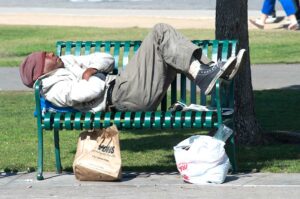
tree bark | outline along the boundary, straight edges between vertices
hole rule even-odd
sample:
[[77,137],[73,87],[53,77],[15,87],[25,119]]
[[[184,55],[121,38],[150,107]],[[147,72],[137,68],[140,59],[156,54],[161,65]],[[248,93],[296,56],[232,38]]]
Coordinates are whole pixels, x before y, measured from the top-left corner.
[[216,0],[216,30],[215,34],[217,40],[228,39],[234,39],[238,40],[238,49],[246,49],[245,59],[242,64],[239,72],[235,79],[235,120],[236,139],[238,143],[243,144],[251,145],[260,143],[262,138],[260,125],[259,125],[255,116],[254,105],[254,100],[253,89],[251,79],[250,56],[248,26],[248,0]]

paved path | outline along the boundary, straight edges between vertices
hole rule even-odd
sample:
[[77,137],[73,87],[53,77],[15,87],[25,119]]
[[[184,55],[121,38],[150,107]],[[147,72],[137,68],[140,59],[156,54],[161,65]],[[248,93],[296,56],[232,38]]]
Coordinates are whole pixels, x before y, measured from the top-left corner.
[[[43,8],[31,7],[0,7],[0,24],[7,25],[38,25],[61,26],[97,27],[108,27],[113,28],[120,27],[118,28],[127,27],[140,27],[149,28],[158,23],[167,23],[177,28],[215,29],[215,10],[174,10],[166,9],[162,10],[152,9],[115,9],[91,8],[87,9],[69,8],[49,8],[41,7]],[[281,21],[280,23],[270,24],[265,29],[275,29],[282,28],[286,20]],[[256,10],[248,10],[248,17],[254,19],[260,15],[260,11]],[[277,16],[285,16],[282,11],[278,11]],[[257,29],[253,25],[249,23],[249,29]]]
[[253,89],[255,90],[276,89],[300,89],[300,77],[299,79],[300,71],[300,63],[298,64],[280,64],[258,65],[253,65],[252,68],[252,79]]
[[[299,76],[300,72],[300,64],[273,64],[269,65],[252,65],[252,82],[254,90],[275,89],[300,89],[300,80]],[[0,91],[14,90],[15,91],[21,91],[23,90],[28,91],[32,90],[23,85],[20,79],[19,72],[17,67],[0,67]],[[189,88],[189,85],[186,86]]]
[[21,174],[9,176],[0,175],[0,190],[1,194],[0,198],[114,198],[138,199],[169,198],[178,198],[182,199],[191,198],[203,198],[208,199],[212,198],[233,199],[260,199],[264,199],[268,198],[277,199],[287,198],[292,199],[298,199],[300,194],[300,174],[282,174],[260,173],[244,173],[227,176],[225,183],[220,185],[197,185],[184,183],[181,178],[177,173],[125,173],[122,182],[85,182],[77,181],[73,174],[57,175],[53,173],[45,173],[46,180],[41,181],[37,181],[35,177],[35,173],[19,173]]

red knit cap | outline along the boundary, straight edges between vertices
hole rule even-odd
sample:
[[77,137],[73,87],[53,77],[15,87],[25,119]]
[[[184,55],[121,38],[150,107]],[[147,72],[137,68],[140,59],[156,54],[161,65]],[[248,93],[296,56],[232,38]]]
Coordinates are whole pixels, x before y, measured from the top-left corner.
[[32,88],[34,83],[43,73],[45,61],[45,58],[46,52],[34,52],[27,56],[20,66],[19,70],[22,81],[26,86]]

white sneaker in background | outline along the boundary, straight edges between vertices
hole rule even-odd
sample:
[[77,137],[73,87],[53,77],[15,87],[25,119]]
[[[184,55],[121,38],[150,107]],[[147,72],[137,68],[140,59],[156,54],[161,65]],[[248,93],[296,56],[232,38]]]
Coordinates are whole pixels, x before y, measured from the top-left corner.
[[274,23],[277,19],[277,17],[273,16],[268,16],[265,22],[265,23],[269,24]]

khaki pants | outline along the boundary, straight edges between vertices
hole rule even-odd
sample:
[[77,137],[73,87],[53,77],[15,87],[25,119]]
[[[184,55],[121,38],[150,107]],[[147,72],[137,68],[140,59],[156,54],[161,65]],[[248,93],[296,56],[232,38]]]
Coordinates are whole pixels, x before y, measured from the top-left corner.
[[157,24],[144,40],[137,52],[129,62],[124,71],[116,77],[116,80],[112,94],[112,103],[116,110],[121,111],[153,111],[157,108],[170,85],[178,72],[186,74],[189,78],[191,77],[188,73],[192,55],[199,59],[203,63],[211,62],[206,57],[201,55],[201,49],[197,46],[193,44],[173,28],[166,24]]

